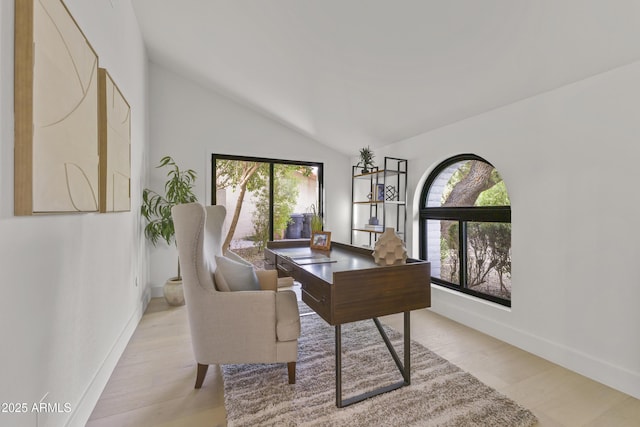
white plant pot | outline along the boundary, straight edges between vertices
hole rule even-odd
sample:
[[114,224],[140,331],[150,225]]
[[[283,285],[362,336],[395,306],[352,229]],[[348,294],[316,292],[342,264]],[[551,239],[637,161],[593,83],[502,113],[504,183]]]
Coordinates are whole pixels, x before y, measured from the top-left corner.
[[185,304],[182,280],[179,280],[175,277],[168,280],[167,281],[164,286],[163,289],[164,296],[168,304],[172,306],[181,306]]

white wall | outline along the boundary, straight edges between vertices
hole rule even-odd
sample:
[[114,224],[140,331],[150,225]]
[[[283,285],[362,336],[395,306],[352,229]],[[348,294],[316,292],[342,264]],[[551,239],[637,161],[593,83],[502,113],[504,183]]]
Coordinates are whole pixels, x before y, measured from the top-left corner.
[[107,68],[132,107],[132,211],[127,213],[62,215],[13,217],[13,29],[14,2],[3,0],[0,4],[0,261],[2,276],[0,304],[2,347],[0,355],[0,402],[24,402],[30,405],[49,393],[45,403],[70,403],[72,413],[26,414],[0,413],[0,426],[83,426],[139,319],[150,292],[142,287],[146,280],[144,241],[141,237],[138,209],[143,177],[146,172],[147,118],[147,70],[146,55],[129,0],[114,2],[107,0],[64,0],[99,56],[100,66]]
[[[181,168],[190,168],[197,171],[196,194],[202,203],[209,204],[211,200],[211,153],[319,162],[324,162],[325,215],[326,223],[325,229],[332,231],[332,238],[338,241],[348,242],[350,217],[349,158],[312,140],[305,136],[208,89],[179,76],[171,71],[152,63],[150,67],[150,143],[149,159],[151,167],[157,165],[163,156],[170,154]],[[154,295],[158,295],[161,287],[168,278],[176,274],[177,251],[163,243],[150,250],[151,270],[149,280],[155,290]],[[156,191],[162,190],[166,179],[166,170],[151,168],[149,186]]]
[[[392,145],[376,153],[380,157],[388,153],[409,159],[410,202],[413,196],[413,221],[417,218],[417,201],[426,175],[443,160],[459,153],[474,153],[491,162],[500,172],[506,183],[512,203],[512,306],[510,310],[434,287],[432,294],[433,310],[635,396],[640,397],[640,279],[637,266],[640,255],[640,199],[638,195],[640,146],[640,62],[632,64]],[[413,222],[409,246],[417,256],[417,222]]]

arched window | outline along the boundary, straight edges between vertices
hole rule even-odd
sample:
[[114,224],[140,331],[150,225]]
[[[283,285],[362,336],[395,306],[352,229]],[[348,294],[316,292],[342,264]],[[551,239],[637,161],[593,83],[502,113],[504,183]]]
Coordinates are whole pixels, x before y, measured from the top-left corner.
[[484,159],[472,154],[464,154],[449,159],[439,165],[429,176],[422,190],[420,214],[420,257],[431,262],[432,282],[455,290],[511,307],[511,215],[510,202],[505,184],[496,169]]

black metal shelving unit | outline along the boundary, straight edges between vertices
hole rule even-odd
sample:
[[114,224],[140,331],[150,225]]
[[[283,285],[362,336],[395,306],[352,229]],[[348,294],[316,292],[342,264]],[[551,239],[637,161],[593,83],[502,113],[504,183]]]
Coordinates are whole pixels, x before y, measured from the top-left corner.
[[[365,173],[363,167],[352,166],[352,177],[351,244],[372,247],[380,234],[388,227],[392,227],[401,239],[405,240],[407,212],[406,214],[407,178],[407,160],[385,156],[382,169],[375,167]],[[377,227],[369,223],[371,218],[378,218],[378,223]]]

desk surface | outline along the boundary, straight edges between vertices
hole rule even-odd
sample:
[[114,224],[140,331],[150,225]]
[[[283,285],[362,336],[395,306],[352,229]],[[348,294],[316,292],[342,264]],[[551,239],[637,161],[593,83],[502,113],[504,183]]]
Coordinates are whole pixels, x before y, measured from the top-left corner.
[[270,257],[269,262],[279,273],[291,276],[302,284],[302,299],[307,304],[330,324],[334,325],[401,312],[405,312],[430,306],[430,262],[408,259],[406,264],[391,266],[379,266],[375,264],[371,250],[334,242],[331,247],[331,251],[312,250],[309,246],[309,241],[285,241],[268,242],[264,257]]
[[371,252],[365,253],[358,251],[350,250],[340,245],[334,244],[330,251],[315,250],[308,247],[296,247],[273,249],[277,254],[290,260],[301,268],[328,283],[333,283],[333,275],[340,272],[360,270],[375,268],[384,268],[375,264]]

